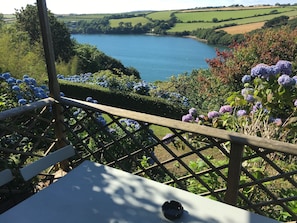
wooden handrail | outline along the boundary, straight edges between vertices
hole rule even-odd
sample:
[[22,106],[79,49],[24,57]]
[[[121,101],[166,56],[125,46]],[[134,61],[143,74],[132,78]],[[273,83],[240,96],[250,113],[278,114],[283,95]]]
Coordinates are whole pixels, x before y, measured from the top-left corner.
[[184,122],[158,116],[137,112],[119,108],[98,104],[96,104],[79,100],[65,97],[61,97],[60,103],[64,104],[79,107],[85,108],[91,110],[100,110],[113,115],[128,118],[133,119],[138,121],[147,122],[158,125],[182,130],[216,138],[230,141],[234,143],[239,144],[263,148],[290,154],[297,155],[297,145],[279,141],[270,139],[263,138],[255,136],[246,135],[241,133],[234,132],[196,124]]
[[36,109],[42,108],[46,106],[50,105],[56,102],[53,98],[49,97],[49,98],[42,99],[38,101],[34,102],[24,105],[7,110],[0,112],[0,120],[3,120],[9,118],[14,117],[18,115],[32,111]]

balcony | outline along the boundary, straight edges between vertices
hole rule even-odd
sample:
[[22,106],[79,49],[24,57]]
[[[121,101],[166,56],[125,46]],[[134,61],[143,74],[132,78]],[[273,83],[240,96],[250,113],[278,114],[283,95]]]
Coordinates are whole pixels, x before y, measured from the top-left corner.
[[[24,106],[5,111],[0,113],[1,145],[0,151],[2,160],[19,160],[13,166],[16,170],[25,165],[67,144],[71,144],[75,147],[76,155],[72,160],[48,170],[46,174],[31,181],[34,191],[41,190],[46,184],[40,182],[48,182],[56,176],[58,168],[62,168],[65,172],[86,160],[98,162],[113,167],[147,178],[223,202],[257,213],[277,219],[282,214],[286,213],[289,219],[296,219],[296,188],[297,184],[296,171],[297,145],[245,135],[237,133],[151,115],[68,98],[61,98],[59,102],[50,97]],[[1,191],[1,199],[6,202],[25,193],[20,178],[16,178],[8,191],[4,186]],[[165,128],[168,133],[167,137],[163,139],[157,133],[159,128]]]
[[[54,73],[54,66],[49,55],[47,61],[50,82],[51,97],[44,99],[19,107],[4,111],[0,113],[0,157],[3,164],[0,168],[8,167],[14,170],[15,178],[13,182],[0,188],[1,212],[47,186],[52,182],[86,160],[90,160],[96,162],[197,194],[272,218],[283,221],[297,220],[297,171],[296,167],[297,155],[297,145],[273,140],[246,135],[166,118],[74,99],[60,96],[59,88]],[[68,144],[72,144],[76,151],[76,155],[71,159],[49,169],[43,174],[27,182],[22,181],[18,171],[22,167]],[[42,5],[45,1],[37,1],[42,15]],[[160,129],[168,133],[165,137],[159,134]],[[46,19],[43,25],[45,35],[47,31]]]

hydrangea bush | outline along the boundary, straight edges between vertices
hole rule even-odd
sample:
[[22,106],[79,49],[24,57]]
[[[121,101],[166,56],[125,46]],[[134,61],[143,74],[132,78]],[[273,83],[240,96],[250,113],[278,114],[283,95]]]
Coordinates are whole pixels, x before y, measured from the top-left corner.
[[39,86],[34,78],[28,76],[24,74],[23,79],[17,79],[12,77],[10,73],[4,73],[0,75],[0,82],[1,86],[0,93],[0,111],[15,107],[20,105],[24,105],[31,102],[48,97],[49,92],[47,86],[43,85]]
[[243,87],[241,91],[234,92],[227,99],[227,105],[222,105],[219,111],[211,111],[206,115],[193,114],[194,107],[190,109],[188,114],[182,116],[182,121],[189,122],[194,122],[215,127],[223,128],[234,131],[265,137],[272,137],[281,140],[295,142],[296,138],[296,129],[297,89],[297,76],[295,76],[292,67],[292,62],[281,60],[274,65],[259,64],[251,68],[250,74],[247,74],[242,77],[242,83]]
[[160,98],[167,100],[168,102],[181,104],[184,106],[189,106],[189,100],[181,94],[174,92],[167,91],[160,89],[152,83],[147,83],[146,81],[140,80],[132,76],[126,76],[124,75],[120,77],[107,72],[102,72],[91,74],[93,73],[87,73],[78,75],[74,75],[65,77],[64,75],[59,74],[58,79],[72,82],[77,83],[94,84],[108,89],[113,90],[129,93],[133,92],[137,94]]

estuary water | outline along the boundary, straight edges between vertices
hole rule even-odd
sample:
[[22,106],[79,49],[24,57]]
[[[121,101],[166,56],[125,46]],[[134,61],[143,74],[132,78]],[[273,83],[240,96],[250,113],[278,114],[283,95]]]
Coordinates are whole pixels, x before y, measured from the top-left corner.
[[171,76],[186,73],[191,73],[192,69],[209,68],[205,60],[215,57],[215,46],[211,46],[191,38],[166,36],[142,35],[130,35],[84,34],[76,34],[71,36],[79,43],[86,43],[95,46],[107,55],[119,60],[127,67],[134,67],[139,71],[142,79],[148,82],[153,82],[158,80],[163,81],[168,80]]

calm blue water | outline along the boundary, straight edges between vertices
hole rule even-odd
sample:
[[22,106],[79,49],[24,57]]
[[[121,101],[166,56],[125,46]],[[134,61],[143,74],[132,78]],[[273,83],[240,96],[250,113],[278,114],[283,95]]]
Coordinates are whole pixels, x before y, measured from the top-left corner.
[[71,36],[80,43],[87,43],[95,46],[107,55],[119,60],[127,67],[131,66],[138,70],[142,79],[148,82],[152,82],[158,80],[164,81],[173,75],[178,75],[186,72],[190,73],[193,69],[208,68],[208,66],[204,59],[215,58],[215,47],[206,44],[190,38],[163,36],[141,35],[109,35],[101,34],[91,35],[77,34]]

